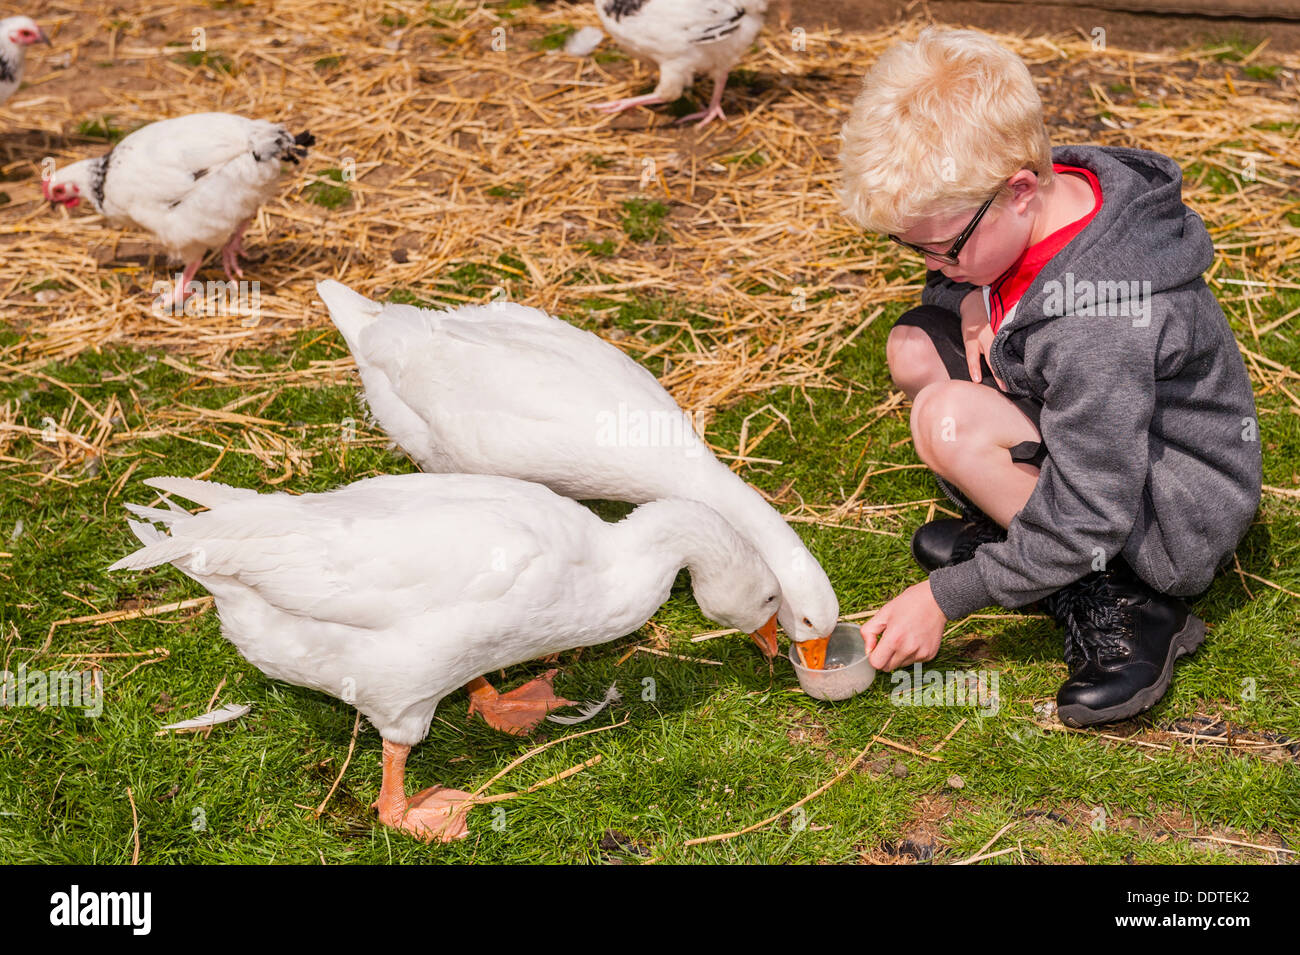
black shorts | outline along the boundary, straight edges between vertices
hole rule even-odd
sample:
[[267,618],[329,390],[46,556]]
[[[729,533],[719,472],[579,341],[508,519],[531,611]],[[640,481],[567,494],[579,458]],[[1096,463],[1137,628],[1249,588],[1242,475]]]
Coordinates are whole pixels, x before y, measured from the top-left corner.
[[[920,328],[929,336],[951,379],[971,381],[961,332],[960,317],[955,313],[939,307],[925,305],[906,311],[895,323],[895,327],[902,325]],[[1043,442],[1025,441],[1009,449],[1012,460],[1040,468],[1048,452]],[[1004,396],[1027,416],[1038,429],[1042,403],[1032,397]],[[982,384],[999,390],[987,361],[981,356]]]

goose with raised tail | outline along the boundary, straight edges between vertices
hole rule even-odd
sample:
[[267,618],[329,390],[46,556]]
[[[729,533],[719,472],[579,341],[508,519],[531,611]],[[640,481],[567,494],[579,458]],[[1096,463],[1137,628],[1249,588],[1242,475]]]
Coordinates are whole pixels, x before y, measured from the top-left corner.
[[[762,496],[718,460],[696,434],[689,419],[653,375],[613,345],[542,311],[508,302],[441,310],[377,303],[330,279],[316,286],[358,365],[369,407],[379,423],[424,471],[498,474],[537,482],[573,499],[607,499],[637,504],[669,497],[693,498],[712,507],[756,547],[781,584],[780,623],[812,667],[821,667],[827,640],[838,620],[839,604],[825,572],[785,520]],[[764,650],[776,653],[775,639]]]
[[[224,635],[257,669],[274,678],[315,689],[351,703],[375,725],[383,739],[383,776],[377,805],[381,822],[421,838],[449,840],[465,834],[466,793],[433,787],[407,798],[403,767],[410,748],[424,738],[440,700],[482,673],[574,648],[607,642],[638,630],[667,598],[679,569],[688,567],[696,600],[708,617],[747,632],[774,630],[779,584],[756,551],[718,514],[698,501],[667,500],[644,504],[619,523],[606,523],[586,508],[539,485],[495,475],[409,474],[374,477],[330,492],[291,496],[180,478],[151,478],[144,484],[209,507],[195,516],[168,501],[168,509],[130,505],[132,530],[145,546],[111,565],[110,570],[140,570],[169,562],[212,592]],[[534,724],[563,701],[551,695],[549,682],[535,680],[518,691],[482,701],[488,711],[516,727]]]

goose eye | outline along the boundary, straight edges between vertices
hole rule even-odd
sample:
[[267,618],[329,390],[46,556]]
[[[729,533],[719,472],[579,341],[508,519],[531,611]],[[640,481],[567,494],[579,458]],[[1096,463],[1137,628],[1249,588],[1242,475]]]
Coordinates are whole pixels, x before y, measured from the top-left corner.
[[806,616],[802,621],[805,626],[812,627],[812,622]]

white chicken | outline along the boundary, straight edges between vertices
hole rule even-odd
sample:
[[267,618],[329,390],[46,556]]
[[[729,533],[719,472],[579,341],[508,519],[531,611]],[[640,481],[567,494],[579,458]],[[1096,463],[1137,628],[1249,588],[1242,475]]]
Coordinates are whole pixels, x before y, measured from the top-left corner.
[[164,248],[171,260],[186,263],[173,298],[179,304],[208,251],[220,248],[227,279],[241,278],[242,235],[259,207],[274,194],[281,171],[281,159],[297,165],[316,140],[308,131],[293,136],[284,125],[225,113],[200,113],[154,122],[127,135],[105,155],[57,169],[42,185],[47,200],[71,208],[85,198],[115,227],[135,227],[151,233]]
[[[534,484],[491,475],[408,474],[374,477],[327,493],[271,494],[182,478],[153,478],[143,483],[205,504],[211,510],[192,516],[184,510],[127,506],[146,521],[130,523],[145,547],[116,562],[109,570],[148,568],[169,562],[212,592],[225,636],[253,665],[269,676],[330,694],[356,706],[383,737],[383,779],[377,804],[381,821],[423,839],[464,836],[465,793],[433,787],[407,799],[403,769],[409,749],[425,737],[440,700],[480,674],[564,650],[600,644],[636,631],[668,597],[679,569],[688,567],[697,602],[708,616],[741,629],[775,631],[779,584],[756,551],[712,509],[694,501],[670,500],[645,504],[619,523],[606,523],[585,507]],[[495,727],[523,729],[536,724],[560,701],[544,677],[509,693],[472,696]],[[171,535],[157,531],[152,522],[168,525]]]
[[23,74],[27,47],[39,42],[50,45],[51,41],[34,20],[25,16],[15,16],[0,20],[0,105],[8,100],[20,85]]
[[[701,127],[716,119],[726,119],[720,103],[730,71],[761,31],[770,0],[596,0],[596,10],[604,27],[620,46],[639,58],[656,63],[661,77],[653,93],[596,105],[595,109],[612,113],[635,107],[676,101],[699,73],[707,73],[714,81],[712,98],[706,110],[681,118],[680,123],[699,118]],[[782,22],[788,21],[790,0],[780,0]]]

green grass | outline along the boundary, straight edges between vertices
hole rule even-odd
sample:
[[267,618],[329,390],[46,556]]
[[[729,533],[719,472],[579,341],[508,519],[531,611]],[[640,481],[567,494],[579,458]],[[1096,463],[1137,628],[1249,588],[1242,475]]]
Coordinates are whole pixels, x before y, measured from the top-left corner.
[[1249,64],[1243,67],[1243,71],[1250,79],[1265,81],[1270,81],[1277,78],[1281,70],[1280,65],[1273,64],[1269,65]]
[[510,182],[512,183],[500,184],[489,187],[485,191],[488,195],[493,197],[513,200],[519,198],[525,194],[526,190],[526,185],[521,182]]
[[126,134],[125,130],[114,125],[110,116],[102,116],[97,118],[88,118],[77,123],[76,132],[83,137],[114,143],[118,141]]
[[1215,59],[1224,62],[1239,62],[1258,46],[1258,41],[1252,41],[1248,39],[1238,30],[1233,30],[1225,35],[1207,40],[1202,48],[1206,50],[1216,50]]
[[[98,717],[68,706],[0,708],[0,861],[129,863],[137,825],[142,862],[636,862],[650,853],[668,862],[854,862],[898,844],[925,815],[938,838],[936,862],[965,859],[1011,823],[995,850],[1018,844],[1031,861],[1190,864],[1271,860],[1263,853],[1188,838],[1187,830],[1227,830],[1251,842],[1300,840],[1300,778],[1295,765],[1259,749],[1177,745],[1167,750],[1106,739],[1101,732],[1047,732],[1034,725],[1034,704],[1053,697],[1065,674],[1058,631],[1047,621],[1020,614],[964,622],[927,667],[996,672],[1001,708],[894,706],[887,674],[854,700],[825,705],[803,695],[783,660],[769,667],[742,636],[693,643],[690,636],[714,626],[699,613],[683,572],[649,626],[604,646],[560,655],[557,691],[573,700],[597,699],[615,682],[624,699],[581,729],[627,724],[549,748],[508,773],[490,792],[519,791],[599,755],[600,762],[534,793],[471,812],[471,837],[454,845],[423,845],[377,824],[371,804],[380,788],[379,736],[363,723],[347,770],[319,820],[308,810],[323,800],[348,757],[355,712],[340,700],[267,678],[224,641],[212,610],[172,612],[96,625],[61,620],[203,597],[205,590],[172,568],[109,575],[104,568],[136,546],[121,504],[151,502],[143,477],[186,474],[264,490],[284,477],[282,457],[265,464],[249,451],[242,425],[211,416],[175,425],[180,407],[235,410],[274,423],[257,426],[294,451],[290,475],[274,487],[301,494],[414,467],[370,425],[355,382],[305,376],[267,384],[255,376],[321,368],[347,355],[335,332],[315,327],[267,349],[226,354],[222,366],[241,375],[226,382],[188,375],[163,360],[192,358],[112,344],[39,366],[16,348],[5,361],[29,366],[32,375],[0,370],[0,423],[0,474],[0,670],[82,668],[103,652],[104,710]],[[709,424],[709,440],[734,450],[747,417],[752,440],[778,412],[788,418],[749,453],[776,461],[742,468],[744,478],[773,495],[794,482],[780,506],[840,504],[871,470],[916,464],[904,405],[872,421],[892,392],[884,359],[885,334],[905,304],[893,302],[836,360],[837,388],[774,389],[722,409]],[[1220,715],[1244,730],[1300,738],[1300,599],[1231,570],[1220,575],[1194,608],[1213,627],[1203,648],[1179,664],[1172,690],[1138,725],[1148,731],[1200,713]],[[793,524],[832,580],[845,615],[878,605],[921,578],[906,543],[940,493],[928,472],[914,467],[873,475],[861,494],[866,507],[921,502],[871,520],[877,532]],[[451,694],[407,764],[410,790],[437,783],[472,791],[530,748],[573,731],[547,722],[529,739],[506,737],[467,717],[464,693]],[[589,293],[565,317],[583,327],[653,345],[689,328],[707,341],[733,321],[668,288],[610,297]],[[521,258],[492,251],[389,289],[388,301],[429,306],[485,301],[499,289],[528,304],[533,281]],[[1252,332],[1300,308],[1300,290],[1277,288],[1246,303],[1227,279],[1259,278],[1224,264],[1215,287],[1240,342],[1276,364],[1300,369],[1300,319],[1254,339]],[[1300,593],[1300,502],[1270,493],[1237,554],[1242,571]],[[638,197],[612,209],[622,227],[580,240],[588,259],[561,280],[574,287],[611,281],[602,260],[670,237],[666,203]],[[1300,489],[1300,418],[1286,392],[1257,383],[1266,485]],[[736,839],[688,848],[687,839],[739,829],[781,812],[843,771],[889,719],[888,737],[926,752],[948,737],[940,763],[876,745],[860,767],[793,815]],[[123,410],[105,459],[62,458],[49,421],[91,437],[99,425],[62,383],[100,410],[115,398]],[[203,736],[157,736],[160,725],[201,713],[220,685],[219,703],[250,703],[249,715]],[[307,200],[332,208],[352,200],[340,169],[304,189]],[[1239,177],[1211,164],[1189,166],[1186,181],[1233,195]],[[15,298],[71,287],[38,269],[10,289]],[[826,254],[859,262],[884,244],[855,234]],[[738,260],[732,282],[752,295],[779,290],[767,273],[751,275]],[[477,5],[444,2],[411,20],[462,21]],[[809,281],[808,302],[855,305],[853,291],[822,289]],[[502,690],[520,684],[548,666],[534,662],[493,677]],[[670,652],[720,665],[627,652],[662,636]],[[0,322],[0,349],[45,332]],[[722,158],[747,167],[769,160],[740,142]],[[505,181],[484,190],[503,201],[520,199],[526,183]],[[1258,251],[1229,234],[1229,263],[1250,262]],[[916,272],[903,258],[872,276],[889,282]],[[628,506],[597,501],[590,506],[607,521],[626,515]],[[127,289],[128,278],[106,271],[95,279]],[[1280,264],[1282,282],[1300,282],[1294,263]],[[601,169],[615,160],[591,153],[585,161]],[[771,343],[752,341],[755,359]],[[646,361],[659,374],[663,353]]]
[[590,254],[598,258],[609,258],[614,256],[617,252],[618,244],[614,239],[602,239],[600,240],[584,240],[578,245]]
[[331,182],[312,182],[305,187],[303,192],[308,201],[329,209],[338,209],[351,201],[351,189],[346,185],[342,170],[337,168],[329,168],[321,171],[318,175]]
[[575,32],[576,28],[570,25],[560,25],[551,28],[542,36],[532,41],[531,45],[532,49],[545,51],[562,49],[570,36]]
[[229,74],[233,75],[236,71],[234,63],[223,53],[216,51],[205,51],[191,50],[173,57],[176,62],[193,67],[208,68],[216,72]]
[[637,197],[625,200],[622,204],[623,214],[620,226],[633,242],[658,242],[667,241],[669,235],[664,223],[669,211],[668,206],[660,201]]
[[[1064,674],[1057,635],[1045,620],[975,621],[944,643],[934,668],[997,670],[1002,707],[996,716],[971,707],[893,706],[887,678],[846,704],[821,704],[801,694],[787,665],[767,666],[742,637],[692,644],[688,636],[711,627],[694,604],[684,572],[652,623],[669,635],[671,652],[719,661],[719,667],[639,654],[618,662],[649,630],[560,660],[559,691],[572,699],[596,699],[616,681],[625,699],[582,729],[628,719],[626,726],[552,747],[511,772],[493,791],[522,789],[599,754],[601,763],[525,797],[472,811],[470,838],[454,845],[423,845],[377,825],[370,807],[379,787],[379,738],[363,725],[350,766],[322,819],[299,807],[320,804],[347,755],[355,713],[336,699],[266,678],[223,640],[214,613],[171,613],[107,625],[61,624],[45,656],[34,654],[57,619],[203,596],[203,589],[172,569],[109,574],[103,568],[134,547],[120,504],[152,499],[139,480],[152,474],[197,474],[214,466],[223,446],[243,447],[238,426],[209,420],[174,437],[149,437],[146,424],[181,403],[216,409],[250,393],[248,386],[191,379],[144,351],[110,348],[40,369],[101,408],[115,395],[127,413],[118,428],[144,432],[119,446],[94,474],[79,466],[47,476],[56,458],[36,436],[20,436],[2,453],[33,464],[5,464],[0,498],[0,586],[13,597],[0,606],[0,651],[9,666],[60,668],[70,652],[142,653],[104,660],[105,702],[99,718],[68,707],[0,709],[0,844],[0,858],[16,862],[127,862],[132,854],[130,790],[139,816],[141,862],[545,862],[638,860],[636,849],[599,848],[611,829],[669,862],[850,862],[904,838],[925,800],[943,800],[937,862],[970,856],[1008,822],[1029,857],[1047,861],[1181,863],[1241,860],[1225,846],[1160,835],[1173,817],[1236,832],[1300,838],[1300,789],[1293,764],[1207,749],[1152,750],[1108,742],[1091,733],[1044,733],[1031,724],[1033,700],[1052,697]],[[810,504],[842,501],[867,469],[912,462],[905,413],[889,414],[856,438],[869,409],[889,395],[882,343],[896,304],[841,355],[840,377],[859,383],[851,400],[841,392],[777,390],[726,410],[711,424],[710,439],[734,447],[743,419],[770,402],[791,420],[766,438],[757,454],[783,462],[749,469],[745,477],[773,493],[790,479]],[[1296,600],[1260,584],[1249,599],[1235,574],[1224,574],[1196,606],[1214,630],[1149,719],[1160,724],[1198,712],[1221,712],[1236,724],[1300,736]],[[370,429],[354,385],[288,386],[239,409],[267,420],[309,460],[280,488],[302,493],[413,467]],[[921,506],[875,525],[898,536],[795,525],[832,578],[845,613],[879,604],[919,577],[906,551],[907,536],[926,514]],[[466,718],[466,698],[449,696],[407,767],[411,788],[437,783],[471,790],[535,744],[564,736],[568,729],[547,723],[527,741],[504,736]],[[793,816],[739,839],[689,848],[686,839],[741,828],[791,805],[839,772],[889,718],[889,737],[927,751],[955,729],[939,763],[878,749],[867,758],[906,765],[907,774],[855,772]],[[1300,510],[1270,499],[1239,553],[1243,569],[1299,590]],[[1300,471],[1300,421],[1272,394],[1260,398],[1267,483],[1289,486]],[[316,330],[275,351],[235,354],[230,364],[248,372],[301,369],[345,353],[336,335]],[[0,382],[0,404],[17,404],[20,422],[62,421],[72,396],[41,378]],[[493,264],[463,263],[434,289],[394,290],[391,300],[429,303],[440,293],[476,294],[520,270],[507,255]],[[223,679],[220,701],[250,703],[251,714],[202,736],[156,736],[158,725],[200,713]],[[642,334],[658,319],[708,324],[686,301],[665,297],[624,302],[614,324]],[[923,470],[879,474],[866,487],[867,504],[933,499],[937,489]],[[280,470],[232,451],[210,476],[233,485],[264,487]],[[1295,364],[1300,345],[1269,342],[1270,358]],[[544,666],[513,667],[500,686],[517,685]],[[74,431],[91,427],[79,405],[69,421]],[[606,520],[626,514],[625,505],[598,505]],[[1065,814],[1059,822],[1032,815],[1046,809]],[[1241,698],[1245,679],[1254,680],[1254,699]]]

